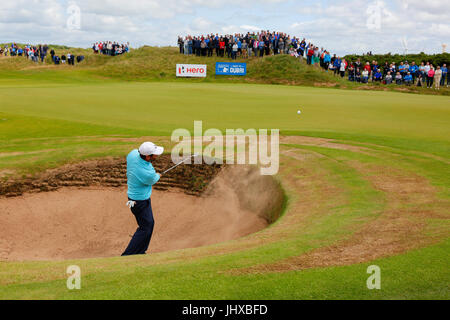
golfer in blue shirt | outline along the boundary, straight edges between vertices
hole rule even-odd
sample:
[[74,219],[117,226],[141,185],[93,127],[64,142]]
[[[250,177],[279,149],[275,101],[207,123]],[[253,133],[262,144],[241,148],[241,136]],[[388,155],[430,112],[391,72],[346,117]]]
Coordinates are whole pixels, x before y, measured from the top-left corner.
[[141,254],[145,254],[148,248],[154,228],[154,221],[151,202],[152,185],[156,184],[160,179],[160,175],[155,170],[151,162],[163,153],[164,149],[150,142],[146,142],[141,145],[139,149],[131,151],[127,157],[127,170],[128,200],[127,204],[130,208],[139,226],[132,238],[128,246],[123,253],[122,256]]

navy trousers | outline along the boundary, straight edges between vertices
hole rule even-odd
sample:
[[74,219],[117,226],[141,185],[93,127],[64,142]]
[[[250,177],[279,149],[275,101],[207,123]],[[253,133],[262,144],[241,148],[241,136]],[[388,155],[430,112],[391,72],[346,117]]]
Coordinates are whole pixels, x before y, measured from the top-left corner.
[[131,210],[135,217],[138,225],[139,226],[136,231],[127,247],[121,256],[145,254],[148,248],[151,238],[153,231],[154,225],[154,221],[152,209],[151,204],[151,199],[141,201],[136,201],[135,205],[131,209]]

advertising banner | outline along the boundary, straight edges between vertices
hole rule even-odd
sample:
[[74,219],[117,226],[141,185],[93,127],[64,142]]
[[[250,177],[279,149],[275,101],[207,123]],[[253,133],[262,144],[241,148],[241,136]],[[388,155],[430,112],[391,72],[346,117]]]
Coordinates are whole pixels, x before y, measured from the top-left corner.
[[216,75],[230,75],[241,76],[245,76],[247,72],[247,64],[245,63],[236,63],[222,62],[218,62],[216,63],[216,67],[215,69]]
[[176,76],[179,77],[206,77],[207,73],[207,65],[203,65],[185,64],[177,64],[176,67]]

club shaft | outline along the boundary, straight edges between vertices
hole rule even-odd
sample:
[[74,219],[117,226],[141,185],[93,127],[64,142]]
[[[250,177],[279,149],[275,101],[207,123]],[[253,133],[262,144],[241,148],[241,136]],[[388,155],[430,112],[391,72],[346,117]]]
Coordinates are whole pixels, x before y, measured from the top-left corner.
[[180,162],[174,166],[168,169],[161,174],[165,174],[170,171],[174,169],[180,165],[193,157],[192,155],[191,157],[184,160]]

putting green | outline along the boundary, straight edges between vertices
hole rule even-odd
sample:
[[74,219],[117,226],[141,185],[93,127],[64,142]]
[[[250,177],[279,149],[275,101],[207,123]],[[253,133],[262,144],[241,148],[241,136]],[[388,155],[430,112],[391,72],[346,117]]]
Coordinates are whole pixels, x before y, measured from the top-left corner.
[[[279,179],[288,197],[284,216],[268,229],[241,239],[208,247],[136,257],[53,262],[0,262],[0,298],[65,298],[74,299],[97,298],[204,299],[217,298],[239,299],[406,298],[449,299],[449,214],[450,98],[442,96],[427,96],[397,93],[261,85],[180,83],[34,83],[27,80],[26,85],[16,83],[0,88],[0,171],[6,176],[30,172],[88,158],[125,154],[147,135],[170,147],[169,135],[176,128],[193,129],[193,120],[202,120],[205,128],[265,128],[282,130]],[[65,268],[73,263],[82,268],[82,290],[70,292],[66,287]],[[382,272],[382,290],[368,290],[366,267],[372,264],[380,265]]]

